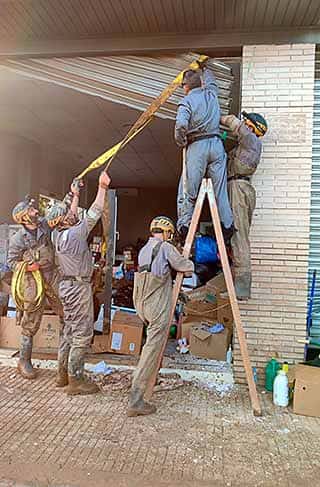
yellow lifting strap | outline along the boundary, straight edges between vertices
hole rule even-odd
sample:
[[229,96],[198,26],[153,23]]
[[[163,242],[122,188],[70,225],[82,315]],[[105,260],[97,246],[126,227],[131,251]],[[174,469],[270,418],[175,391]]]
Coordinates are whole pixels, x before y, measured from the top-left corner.
[[[105,152],[92,162],[82,173],[78,175],[76,179],[81,179],[89,172],[102,166],[103,164],[108,163],[105,169],[108,169],[117,153],[124,147],[149,124],[157,111],[167,100],[182,82],[185,70],[176,75],[176,77],[163,91],[149,106],[141,115],[135,123],[130,129],[124,139]],[[193,69],[195,70],[199,68],[199,63],[203,62],[208,59],[208,56],[202,55],[190,64],[187,69]]]
[[17,309],[22,312],[26,310],[29,312],[34,312],[38,310],[42,305],[45,293],[45,285],[43,280],[42,275],[40,270],[34,271],[30,273],[35,282],[35,295],[30,302],[25,297],[25,278],[27,270],[28,264],[27,262],[20,262],[15,269],[12,277],[11,288],[12,296],[16,304]]

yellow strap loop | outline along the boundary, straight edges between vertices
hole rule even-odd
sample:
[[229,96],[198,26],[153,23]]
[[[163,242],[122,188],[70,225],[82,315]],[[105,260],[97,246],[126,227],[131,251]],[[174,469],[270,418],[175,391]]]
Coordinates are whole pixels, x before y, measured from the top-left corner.
[[30,273],[35,281],[36,285],[36,293],[32,301],[26,300],[25,295],[25,277],[27,270],[28,262],[20,262],[17,266],[13,274],[12,280],[11,287],[12,296],[16,304],[18,310],[24,312],[22,311],[34,312],[38,310],[41,306],[44,298],[45,292],[45,288],[43,278],[40,270],[34,271]]
[[[172,94],[182,83],[185,69],[176,76],[176,77],[163,91],[149,106],[141,115],[124,138],[124,139],[105,152],[96,159],[85,169],[78,175],[76,179],[81,179],[91,171],[98,168],[107,163],[106,169],[109,168],[113,160],[121,149],[124,147],[152,121],[153,116]],[[199,63],[205,62],[209,56],[201,55],[198,59],[192,62],[187,69],[192,69],[196,70],[199,69]]]

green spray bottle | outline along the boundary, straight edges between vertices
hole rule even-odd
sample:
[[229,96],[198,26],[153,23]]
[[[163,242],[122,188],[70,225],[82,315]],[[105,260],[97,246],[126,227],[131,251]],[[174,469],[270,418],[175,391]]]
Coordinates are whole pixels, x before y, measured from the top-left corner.
[[273,357],[272,357],[267,364],[265,370],[265,389],[270,392],[274,391],[273,390],[273,384],[278,371],[281,369],[281,364]]

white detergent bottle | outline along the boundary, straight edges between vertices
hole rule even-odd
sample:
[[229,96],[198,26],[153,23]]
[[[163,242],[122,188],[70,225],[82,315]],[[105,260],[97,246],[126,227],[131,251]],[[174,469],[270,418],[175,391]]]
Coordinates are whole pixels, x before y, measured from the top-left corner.
[[286,372],[283,370],[279,370],[277,375],[274,381],[273,390],[273,402],[276,406],[287,407],[289,402],[289,393],[288,378]]
[[229,364],[233,363],[232,362],[232,349],[230,344],[227,352],[226,355],[226,362]]

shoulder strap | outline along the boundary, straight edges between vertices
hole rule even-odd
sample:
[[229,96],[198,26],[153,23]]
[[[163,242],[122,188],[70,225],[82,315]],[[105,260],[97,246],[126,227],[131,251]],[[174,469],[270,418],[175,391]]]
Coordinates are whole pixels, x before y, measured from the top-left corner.
[[154,261],[157,256],[158,255],[162,245],[165,242],[161,241],[160,241],[153,247],[150,264],[149,264],[139,267],[139,272],[151,272],[151,268]]

